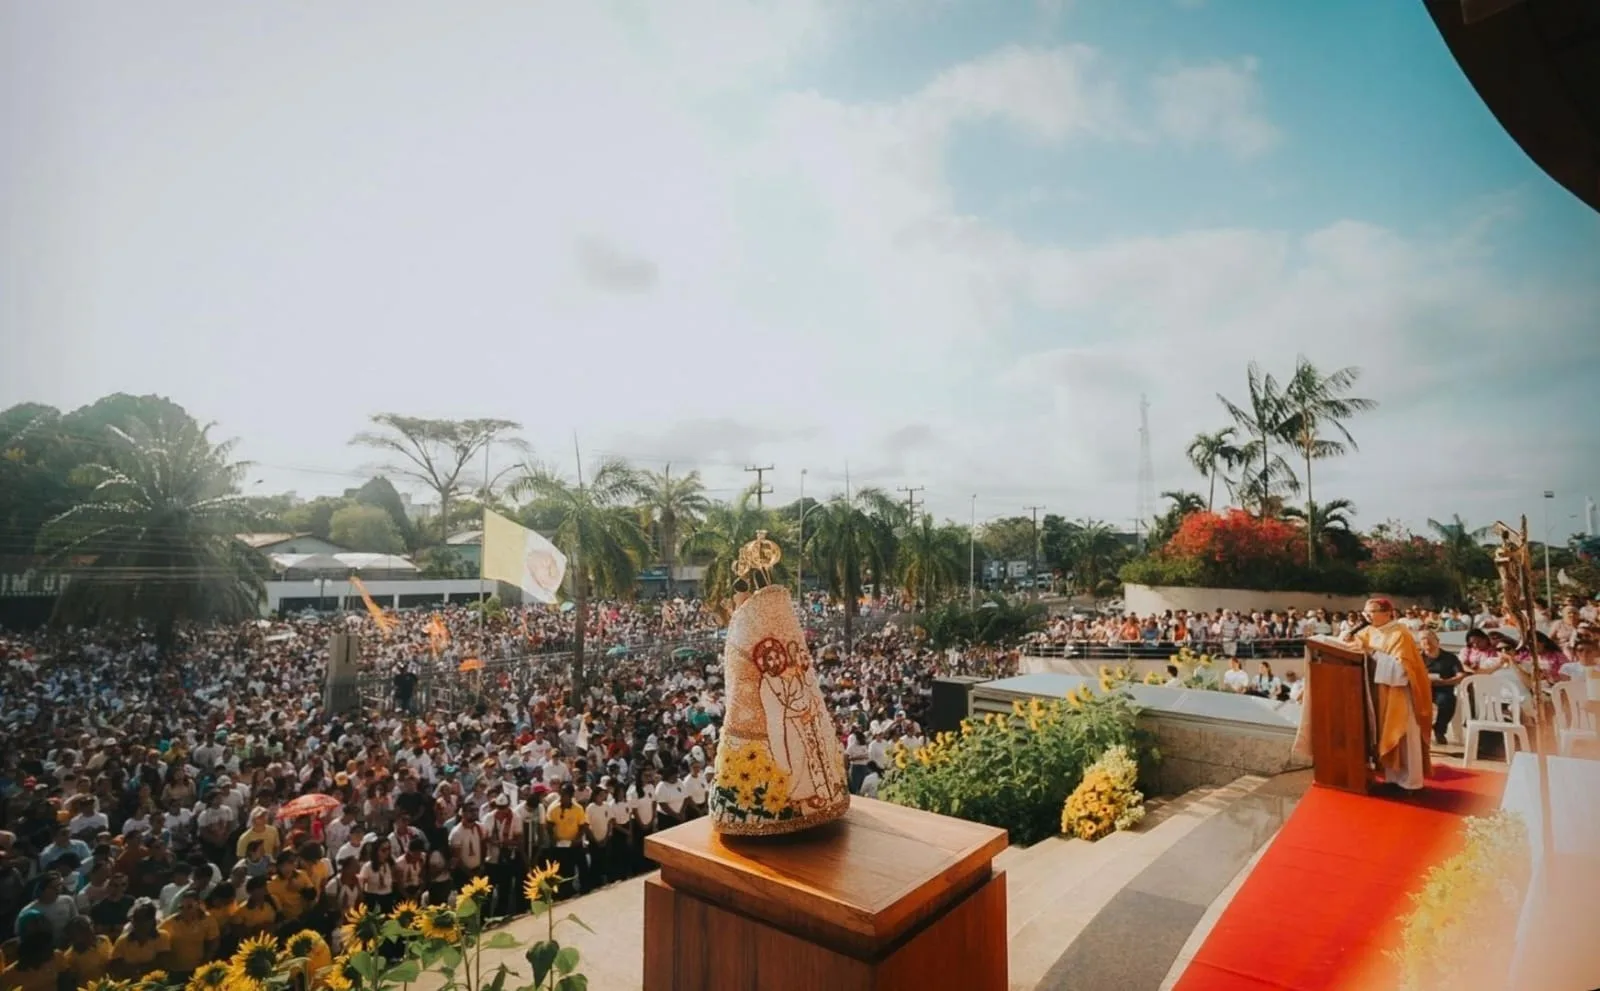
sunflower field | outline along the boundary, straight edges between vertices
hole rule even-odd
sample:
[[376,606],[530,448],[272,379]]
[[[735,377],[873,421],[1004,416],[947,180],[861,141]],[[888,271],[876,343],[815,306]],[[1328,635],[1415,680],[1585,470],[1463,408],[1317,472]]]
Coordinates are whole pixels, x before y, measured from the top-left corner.
[[1137,710],[1113,678],[1102,676],[1099,694],[1085,685],[1061,700],[1016,702],[1011,713],[964,721],[959,733],[943,733],[915,752],[899,748],[878,797],[895,803],[1007,829],[1013,844],[1027,845],[1058,833],[1065,800],[1079,785],[1087,768],[1111,747],[1124,746],[1143,765],[1158,758],[1146,735],[1136,727]]

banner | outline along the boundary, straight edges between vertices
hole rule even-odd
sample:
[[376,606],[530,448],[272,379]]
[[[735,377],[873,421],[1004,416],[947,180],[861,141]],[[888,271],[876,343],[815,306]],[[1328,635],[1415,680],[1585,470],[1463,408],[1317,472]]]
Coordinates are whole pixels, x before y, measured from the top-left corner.
[[432,653],[436,658],[450,642],[448,630],[436,612],[431,617],[427,627]]
[[524,594],[541,603],[554,603],[565,573],[567,560],[564,554],[543,536],[489,510],[485,510],[481,552],[481,579],[502,581],[520,588]]
[[362,598],[369,613],[382,633],[387,636],[393,625],[393,620],[383,612],[381,608],[375,603],[364,584],[359,577],[353,576],[349,580]]

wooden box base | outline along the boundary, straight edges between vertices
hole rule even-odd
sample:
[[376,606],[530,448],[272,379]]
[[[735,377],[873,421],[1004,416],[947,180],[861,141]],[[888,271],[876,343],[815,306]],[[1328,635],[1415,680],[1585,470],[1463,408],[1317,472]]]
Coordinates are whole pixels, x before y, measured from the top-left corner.
[[645,882],[644,987],[646,991],[923,991],[934,988],[960,988],[964,991],[1005,991],[1008,985],[1005,876],[999,872],[938,915],[880,951],[863,955],[846,947],[824,945],[678,889],[655,877]]

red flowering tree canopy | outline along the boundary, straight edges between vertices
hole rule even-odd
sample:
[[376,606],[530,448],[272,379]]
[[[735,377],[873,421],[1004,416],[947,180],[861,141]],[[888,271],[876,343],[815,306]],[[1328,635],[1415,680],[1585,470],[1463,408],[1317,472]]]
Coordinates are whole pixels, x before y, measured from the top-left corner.
[[1275,518],[1262,519],[1238,509],[1231,509],[1223,514],[1197,512],[1187,515],[1165,549],[1166,555],[1197,560],[1226,569],[1251,570],[1264,566],[1270,568],[1303,564],[1306,558],[1305,533],[1294,524]]

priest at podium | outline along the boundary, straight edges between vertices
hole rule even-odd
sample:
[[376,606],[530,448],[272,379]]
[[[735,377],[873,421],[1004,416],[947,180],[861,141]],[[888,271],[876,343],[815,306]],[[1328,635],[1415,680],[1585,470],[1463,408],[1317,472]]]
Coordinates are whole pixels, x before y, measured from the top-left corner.
[[1377,597],[1367,600],[1363,614],[1367,622],[1343,638],[1368,654],[1374,690],[1373,711],[1378,772],[1382,781],[1412,792],[1421,789],[1430,770],[1428,741],[1433,719],[1431,687],[1427,669],[1411,630],[1398,620],[1391,600]]

